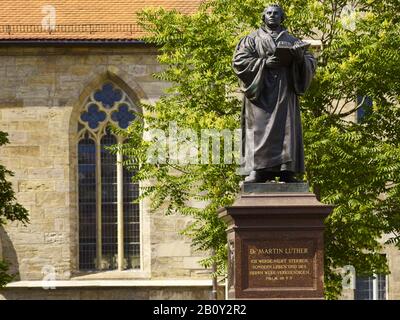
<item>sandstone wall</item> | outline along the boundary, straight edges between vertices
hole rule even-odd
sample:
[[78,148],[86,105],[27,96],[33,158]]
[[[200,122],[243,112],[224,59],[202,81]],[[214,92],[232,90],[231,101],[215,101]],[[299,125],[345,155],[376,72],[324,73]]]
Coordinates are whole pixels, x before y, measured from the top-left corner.
[[[41,280],[47,265],[56,268],[57,280],[68,279],[77,274],[78,240],[77,226],[78,218],[77,204],[76,147],[76,120],[83,102],[89,94],[107,80],[111,80],[127,92],[133,101],[151,102],[159,98],[167,84],[153,79],[152,74],[160,70],[156,57],[156,52],[152,47],[132,46],[52,47],[16,47],[0,48],[0,130],[9,132],[10,144],[0,149],[0,162],[16,173],[12,180],[19,202],[29,210],[31,222],[26,228],[18,223],[8,223],[2,238],[8,238],[4,257],[12,263],[12,272],[19,272],[19,280]],[[166,216],[161,212],[149,213],[148,206],[145,202],[142,206],[142,270],[133,272],[99,274],[87,276],[91,278],[170,278],[198,277],[209,278],[209,273],[204,271],[197,263],[199,257],[190,246],[190,240],[178,235],[178,231],[188,223],[188,219],[180,216]]]
[[393,300],[400,300],[400,250],[396,246],[390,245],[385,248],[385,252],[387,256],[390,273],[387,277],[388,295],[388,299]]

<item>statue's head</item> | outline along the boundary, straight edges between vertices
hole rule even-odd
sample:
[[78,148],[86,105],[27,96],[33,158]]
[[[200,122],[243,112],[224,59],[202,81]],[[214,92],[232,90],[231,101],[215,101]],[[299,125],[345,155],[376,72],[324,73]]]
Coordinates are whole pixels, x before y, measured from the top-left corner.
[[271,4],[264,9],[262,17],[263,22],[269,27],[274,28],[279,27],[285,19],[285,14],[282,8],[282,7],[277,4]]

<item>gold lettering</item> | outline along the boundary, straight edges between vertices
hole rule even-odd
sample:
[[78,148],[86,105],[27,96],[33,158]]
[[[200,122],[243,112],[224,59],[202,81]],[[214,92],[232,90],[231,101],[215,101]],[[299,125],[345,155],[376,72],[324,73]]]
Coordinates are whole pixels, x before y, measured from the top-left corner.
[[274,248],[249,248],[249,253],[250,255],[254,255],[258,254],[261,255],[268,254],[266,255],[277,254],[305,254],[309,253],[308,248],[302,247],[296,247],[282,248],[278,248],[272,247]]
[[263,271],[251,271],[250,270],[249,275],[254,275],[252,276],[258,275],[262,275],[263,273]]
[[308,248],[285,248],[285,254],[304,254],[308,253]]
[[291,263],[297,263],[299,264],[304,263],[308,263],[308,259],[288,259],[288,262]]

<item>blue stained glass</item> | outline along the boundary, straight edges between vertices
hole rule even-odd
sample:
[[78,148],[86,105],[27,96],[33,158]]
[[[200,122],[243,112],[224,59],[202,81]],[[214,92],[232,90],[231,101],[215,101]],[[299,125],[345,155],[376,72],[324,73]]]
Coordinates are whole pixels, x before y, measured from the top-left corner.
[[122,104],[119,108],[118,111],[113,112],[111,116],[112,120],[118,123],[120,128],[126,129],[129,125],[135,118],[135,116],[132,111],[129,110],[129,108],[126,104]]
[[102,89],[97,91],[94,95],[95,100],[102,103],[104,107],[109,109],[113,107],[115,103],[116,102],[120,101],[122,98],[122,94],[121,90],[117,89],[114,89],[113,84],[109,83],[103,85]]
[[[357,122],[360,123],[364,120],[366,120],[364,118],[370,115],[371,115],[372,111],[373,101],[370,97],[366,96],[364,97],[359,95],[358,97],[357,95],[357,105],[361,104],[363,102],[362,106],[357,111],[357,115],[356,113],[357,118]],[[364,102],[363,100],[364,98]]]
[[99,110],[98,106],[92,103],[89,107],[87,112],[83,112],[81,115],[81,120],[87,122],[90,128],[93,129],[97,128],[100,122],[104,121],[106,119],[106,115],[105,112]]
[[96,149],[95,142],[87,136],[78,143],[78,162],[79,184],[79,266],[81,270],[91,270],[95,269],[96,253]]

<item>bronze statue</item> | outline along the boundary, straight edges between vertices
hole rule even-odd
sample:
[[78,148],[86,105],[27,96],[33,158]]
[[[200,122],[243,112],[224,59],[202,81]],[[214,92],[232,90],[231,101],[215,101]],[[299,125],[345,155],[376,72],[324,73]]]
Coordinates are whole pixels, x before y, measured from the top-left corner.
[[[236,48],[233,59],[233,68],[240,82],[244,97],[242,113],[242,128],[243,136],[242,155],[247,172],[251,171],[244,182],[265,182],[279,177],[282,182],[297,182],[295,175],[304,172],[304,153],[299,102],[299,96],[305,93],[311,82],[316,68],[316,59],[307,51],[308,45],[288,33],[282,25],[285,18],[284,10],[278,5],[270,5],[263,12],[263,23],[259,29],[240,40]],[[254,139],[254,143],[249,143],[249,139]]]

